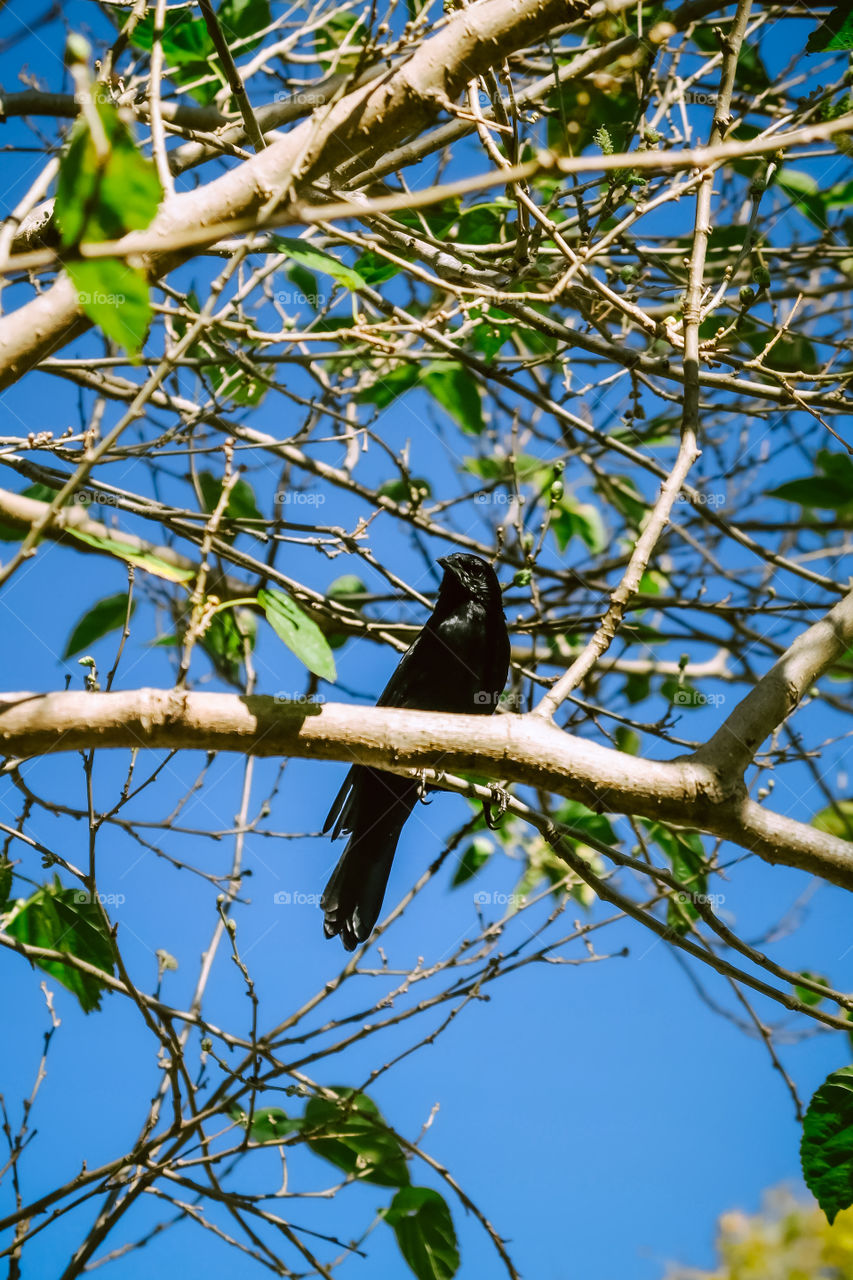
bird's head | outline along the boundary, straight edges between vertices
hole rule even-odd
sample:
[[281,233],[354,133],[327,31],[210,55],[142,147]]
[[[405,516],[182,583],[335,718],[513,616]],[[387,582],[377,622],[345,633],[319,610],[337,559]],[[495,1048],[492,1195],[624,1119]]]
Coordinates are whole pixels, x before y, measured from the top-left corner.
[[466,596],[485,602],[501,602],[501,592],[499,582],[492,566],[484,559],[474,554],[461,552],[438,558],[437,563],[444,568],[445,574],[442,584],[442,591],[449,589],[455,594],[460,592]]

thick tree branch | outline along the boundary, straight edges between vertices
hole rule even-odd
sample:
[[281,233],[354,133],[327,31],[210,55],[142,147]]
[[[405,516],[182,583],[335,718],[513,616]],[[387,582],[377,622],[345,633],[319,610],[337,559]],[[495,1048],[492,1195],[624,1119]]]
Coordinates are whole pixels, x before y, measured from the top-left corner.
[[535,715],[462,716],[327,704],[284,703],[268,698],[146,689],[111,694],[63,693],[13,693],[0,696],[0,748],[8,756],[25,757],[63,751],[105,747],[228,750],[262,755],[352,761],[398,770],[430,768],[480,773],[580,800],[595,810],[639,815],[698,829],[731,840],[769,861],[805,870],[844,887],[853,888],[853,845],[756,804],[741,791],[722,790],[714,771],[696,758],[665,762],[641,759],[571,735]]
[[766,737],[783,722],[822,674],[838,661],[853,643],[853,590],[822,618],[796,639],[777,662],[738,705],[711,739],[699,749],[693,760],[711,768],[720,779],[736,785]]
[[[581,0],[484,0],[454,15],[438,33],[421,45],[399,69],[350,93],[333,105],[326,107],[236,169],[205,186],[168,201],[148,231],[163,246],[149,255],[147,264],[152,276],[161,275],[180,263],[183,255],[175,252],[174,241],[186,227],[215,227],[237,216],[250,216],[277,208],[297,188],[359,155],[369,164],[410,134],[421,131],[460,94],[469,80],[559,25],[590,11]],[[0,323],[0,388],[7,386],[67,340],[70,328],[79,322],[77,295],[65,275],[52,288]]]

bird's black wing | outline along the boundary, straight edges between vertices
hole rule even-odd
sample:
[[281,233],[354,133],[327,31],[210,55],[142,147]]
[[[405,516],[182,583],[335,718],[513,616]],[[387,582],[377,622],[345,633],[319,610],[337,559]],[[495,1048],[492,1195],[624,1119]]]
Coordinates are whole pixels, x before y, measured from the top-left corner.
[[[415,707],[411,699],[416,696],[423,681],[423,672],[419,671],[424,643],[425,628],[418,635],[403,655],[376,703],[380,707]],[[354,790],[364,766],[355,765],[349,771],[331,806],[323,828],[323,834],[332,831],[332,839],[336,839],[339,835],[351,833],[356,799]]]

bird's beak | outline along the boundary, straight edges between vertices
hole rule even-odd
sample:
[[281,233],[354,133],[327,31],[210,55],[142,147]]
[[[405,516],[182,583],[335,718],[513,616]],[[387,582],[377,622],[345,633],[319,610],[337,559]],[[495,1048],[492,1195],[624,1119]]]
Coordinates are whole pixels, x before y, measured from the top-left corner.
[[450,569],[448,562],[448,557],[438,557],[436,563],[442,566],[446,570]]

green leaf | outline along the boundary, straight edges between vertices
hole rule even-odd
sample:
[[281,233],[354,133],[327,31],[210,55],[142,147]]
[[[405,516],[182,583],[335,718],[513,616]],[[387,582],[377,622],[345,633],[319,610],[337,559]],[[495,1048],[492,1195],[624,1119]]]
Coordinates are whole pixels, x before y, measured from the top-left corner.
[[375,286],[391,278],[400,271],[400,267],[373,250],[368,250],[357,259],[354,264],[354,269],[367,286]]
[[807,172],[785,166],[780,170],[775,184],[791,198],[797,210],[822,230],[827,228],[827,216],[826,197],[818,181]]
[[242,669],[245,658],[245,645],[247,641],[250,652],[254,649],[258,624],[254,614],[250,609],[239,608],[223,610],[213,615],[210,624],[200,638],[201,645],[210,658],[217,672],[227,681],[236,687],[243,688]]
[[[745,91],[760,92],[771,86],[770,78],[758,52],[754,47],[744,41],[739,52],[735,73],[735,84]],[[698,47],[705,53],[717,53],[720,49],[719,41],[712,28],[699,26],[694,29],[692,37]]]
[[0,859],[0,910],[4,910],[9,899],[11,891],[13,875],[13,864],[4,855]]
[[[323,67],[331,67],[333,64],[338,72],[351,71],[358,65],[360,54],[358,48],[365,32],[358,18],[352,13],[339,11],[333,14],[322,29],[314,33],[314,47],[318,63]],[[334,55],[351,31],[352,35],[349,43],[357,46],[352,52],[346,51],[335,60]]]
[[441,1194],[429,1188],[408,1186],[396,1193],[390,1207],[382,1215],[394,1231],[401,1253],[418,1280],[451,1280],[458,1270],[460,1259],[455,1230],[449,1209]]
[[830,1074],[813,1096],[804,1119],[800,1152],[804,1179],[832,1225],[837,1213],[853,1204],[853,1066],[840,1069]]
[[[98,640],[115,629],[123,627],[127,615],[128,595],[124,592],[103,598],[97,602],[78,620],[71,633],[62,656],[65,660],[78,652],[89,648]],[[135,602],[133,602],[131,612],[135,611]]]
[[300,264],[294,262],[284,271],[288,278],[296,287],[297,291],[295,295],[291,293],[289,297],[285,294],[280,295],[280,300],[289,302],[296,307],[306,304],[316,309],[324,303],[325,299],[321,298],[319,286],[315,275]]
[[843,0],[810,35],[805,48],[806,54],[835,50],[846,50],[853,49],[853,12],[849,0]]
[[428,365],[422,376],[423,384],[435,400],[449,413],[463,430],[470,434],[480,434],[485,427],[480,390],[471,373],[458,363],[450,361],[438,361]]
[[666,575],[655,569],[648,569],[643,574],[638,585],[638,591],[642,594],[654,596],[658,596],[664,593],[669,587],[669,580]]
[[338,1098],[318,1097],[310,1099],[306,1107],[303,1123],[303,1132],[312,1151],[346,1172],[365,1181],[385,1186],[406,1187],[410,1181],[405,1157],[395,1136],[387,1131],[378,1108],[367,1095],[346,1087],[333,1089]]
[[[230,492],[224,514],[227,518],[263,520],[263,518],[257,506],[254,492],[250,484],[242,479],[238,479]],[[215,510],[222,492],[222,480],[207,471],[199,473],[198,479],[205,510],[209,513]]]
[[75,245],[84,239],[97,242],[119,238],[127,231],[145,229],[153,219],[163,194],[154,164],[137,149],[130,131],[114,105],[99,99],[96,107],[106,140],[106,151],[100,154],[84,115],[79,116],[72,130],[68,146],[60,162],[55,205],[55,212],[64,247]]
[[114,258],[69,261],[65,264],[67,272],[76,290],[81,309],[106,335],[133,356],[141,350],[151,319],[151,309],[148,282],[143,273],[130,267],[122,260]]
[[820,449],[817,454],[817,461],[818,465],[825,475],[845,484],[853,496],[853,461],[847,453],[836,452],[826,449]]
[[491,363],[495,357],[510,339],[513,334],[513,326],[497,322],[493,317],[490,310],[483,317],[476,326],[470,336],[470,340],[475,349],[480,352],[487,363]]
[[661,681],[660,693],[677,707],[680,711],[684,709],[698,709],[708,705],[708,698],[687,681],[673,677]]
[[353,292],[366,287],[365,281],[357,269],[346,265],[330,254],[314,246],[308,241],[279,236],[275,236],[275,244],[278,251],[285,254],[294,262],[308,269],[326,274]]
[[[203,19],[193,17],[188,9],[179,10],[170,12],[162,37],[162,47],[168,64],[184,65],[189,64],[195,65],[214,57],[214,48]],[[131,42],[134,46],[147,52],[153,49],[154,13],[150,8],[133,30]],[[122,27],[126,23],[127,13],[119,9],[114,9],[113,13],[117,26]]]
[[387,497],[397,504],[408,503],[412,505],[418,505],[423,498],[431,496],[432,491],[430,483],[426,478],[412,476],[408,482],[402,478],[384,482],[377,490],[378,495]]
[[625,697],[630,704],[635,705],[646,700],[650,694],[651,682],[648,674],[636,673],[627,676],[624,687]]
[[811,820],[811,825],[817,829],[842,839],[850,840],[853,836],[853,799],[838,800],[835,806],[825,808],[817,813]]
[[230,1117],[244,1129],[248,1129],[250,1141],[260,1144],[277,1144],[290,1133],[299,1131],[302,1126],[302,1120],[289,1118],[281,1108],[276,1107],[258,1108],[251,1114],[251,1125],[249,1114],[242,1106],[236,1104],[229,1109]]
[[[204,19],[193,17],[189,9],[170,8],[161,41],[170,77],[179,86],[215,73],[219,82],[194,87],[191,94],[200,102],[210,102],[225,79]],[[269,27],[271,18],[268,0],[223,0],[217,15],[221,27],[232,46],[239,41],[239,49],[234,53],[245,54],[258,45],[261,37],[254,34]],[[149,6],[148,12],[137,25],[131,37],[131,44],[149,53],[153,45],[154,18],[153,7]],[[120,29],[126,21],[126,11],[113,9],[113,18]]]
[[398,397],[417,383],[419,379],[419,370],[414,364],[399,364],[392,367],[386,367],[377,373],[373,383],[357,392],[355,398],[357,403],[371,403],[381,409],[386,407]]
[[557,150],[569,149],[572,154],[578,154],[591,144],[593,137],[604,125],[607,129],[615,151],[625,151],[631,138],[639,107],[637,96],[627,84],[615,91],[599,89],[588,79],[567,81],[548,96],[547,104],[550,109],[547,124],[548,147]]
[[634,528],[639,528],[649,509],[633,480],[629,477],[610,472],[607,476],[602,472],[595,487],[607,501],[619,511]]
[[270,588],[259,591],[258,600],[270,624],[278,636],[310,671],[327,681],[334,682],[336,678],[336,668],[331,649],[323,633],[317,625],[296,603],[290,596],[279,590]]
[[[357,601],[353,601],[351,597],[366,594],[367,586],[361,579],[354,575],[342,575],[329,586],[326,592],[327,597],[334,600],[339,600],[361,614],[361,605]],[[346,631],[328,631],[325,636],[332,650],[340,649],[350,638]]]
[[327,597],[332,599],[346,601],[353,596],[358,596],[366,594],[368,589],[365,583],[355,575],[350,574],[340,576],[331,583],[326,592]]
[[[810,1007],[819,1006],[825,998],[808,988],[798,985],[794,985],[794,993],[802,1003]],[[832,985],[825,976],[806,970],[801,971],[801,977],[828,987]]]
[[242,41],[241,52],[245,52],[256,46],[260,40],[249,40],[250,37],[270,26],[272,20],[269,0],[223,0],[217,15],[220,25],[226,34]]
[[139,549],[112,537],[96,535],[73,528],[67,528],[66,533],[79,541],[104,551],[122,560],[135,565],[154,575],[173,582],[182,583],[194,578],[194,570],[170,564],[153,553],[139,551]]
[[[105,140],[97,145],[83,113],[73,127],[70,141],[60,163],[55,209],[63,246],[73,246],[84,240],[95,243],[119,238],[127,232],[148,227],[156,212],[162,193],[154,164],[139,152],[128,129],[114,105],[100,100],[95,104]],[[144,273],[118,258],[67,260],[65,266],[84,312],[107,335],[133,355],[141,349],[151,317],[148,282]]]
[[[553,887],[553,896],[560,901],[570,892],[572,874],[568,866],[559,856],[550,844],[538,835],[533,835],[521,845],[526,861],[526,868],[515,885],[509,900],[509,905],[512,915],[521,908],[544,880]],[[576,841],[571,840],[573,848],[587,850]]]
[[455,239],[458,244],[476,244],[499,243],[504,239],[502,232],[510,211],[515,207],[511,201],[499,200],[478,204],[464,209],[459,217],[457,233]]
[[787,501],[796,502],[805,507],[813,507],[821,509],[838,509],[846,506],[853,501],[853,497],[844,486],[829,481],[824,477],[813,477],[788,482],[768,492],[767,496],[779,498]]
[[573,800],[565,800],[556,812],[555,817],[558,822],[568,825],[585,834],[611,845],[615,844],[616,836],[613,828],[608,818],[604,815],[595,813],[581,802]]
[[[802,334],[793,335],[783,334],[762,357],[763,363],[767,368],[782,372],[815,372],[818,367],[817,353],[812,343]],[[772,336],[767,331],[751,330],[743,334],[744,342],[756,356],[762,356]]]
[[483,836],[475,836],[472,841],[462,853],[451,881],[451,887],[455,888],[471,879],[490,858],[494,850],[491,840]]
[[[247,350],[243,361],[229,361],[206,366],[204,373],[220,400],[229,400],[238,406],[253,407],[259,404],[267,393],[268,385],[261,373],[251,362],[251,350]],[[198,359],[204,354],[200,347],[192,347],[190,353]]]
[[395,216],[395,221],[417,232],[423,232],[423,222],[425,221],[434,239],[443,240],[447,238],[447,233],[456,222],[459,216],[459,200],[454,198],[445,198],[440,202],[421,210],[405,209],[398,211]]
[[817,462],[822,474],[791,481],[767,492],[767,496],[800,503],[804,507],[839,510],[853,503],[853,462],[847,455],[826,450],[820,450],[817,455]]
[[[112,947],[101,907],[92,901],[84,890],[63,888],[57,877],[53,884],[40,888],[27,900],[19,900],[14,906],[5,924],[6,932],[30,945],[62,952],[88,963],[110,975],[114,972]],[[34,962],[73,993],[87,1013],[100,1007],[100,996],[104,986],[96,978],[58,961],[46,960]]]
[[[39,483],[35,483],[22,490],[20,496],[27,497],[38,501],[50,503],[56,495],[56,491]],[[27,527],[16,528],[11,525],[0,522],[0,541],[17,542],[22,540],[28,531]]]
[[570,494],[565,494],[556,508],[552,517],[550,527],[560,551],[564,551],[572,538],[578,536],[596,555],[605,549],[608,541],[606,531],[598,508],[591,504],[577,503]]
[[635,755],[639,755],[641,743],[639,736],[636,732],[624,726],[618,726],[615,731],[615,738],[617,749],[628,754]]
[[639,819],[651,838],[662,850],[670,863],[673,875],[682,886],[682,890],[667,901],[667,924],[675,932],[682,935],[688,932],[692,921],[698,918],[699,914],[692,900],[693,894],[707,899],[707,875],[705,869],[704,847],[698,832],[679,829],[645,819]]

